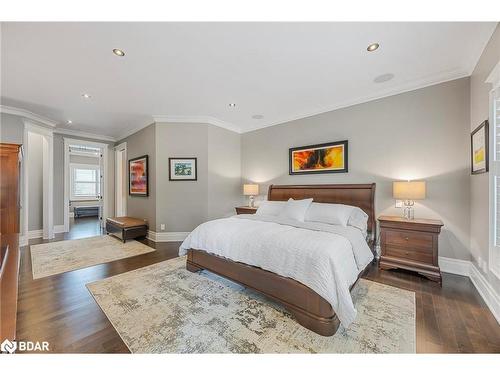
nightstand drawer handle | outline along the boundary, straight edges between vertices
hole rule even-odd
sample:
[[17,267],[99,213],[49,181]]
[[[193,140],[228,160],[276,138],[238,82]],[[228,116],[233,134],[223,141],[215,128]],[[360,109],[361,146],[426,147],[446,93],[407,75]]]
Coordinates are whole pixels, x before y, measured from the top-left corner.
[[406,237],[405,240],[408,241],[409,241],[409,237]]

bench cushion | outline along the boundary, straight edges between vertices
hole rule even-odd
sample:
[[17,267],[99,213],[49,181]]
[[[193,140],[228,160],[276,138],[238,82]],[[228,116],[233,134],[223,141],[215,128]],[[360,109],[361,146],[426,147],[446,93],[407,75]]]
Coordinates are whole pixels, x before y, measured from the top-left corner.
[[107,221],[112,223],[114,225],[123,228],[127,228],[141,226],[147,226],[147,222],[143,220],[131,217],[114,217],[110,218],[107,218]]

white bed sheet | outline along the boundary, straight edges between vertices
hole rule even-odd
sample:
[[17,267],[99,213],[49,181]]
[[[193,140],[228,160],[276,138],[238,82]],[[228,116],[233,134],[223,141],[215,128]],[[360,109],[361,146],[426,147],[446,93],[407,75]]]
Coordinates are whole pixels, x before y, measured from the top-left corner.
[[184,256],[189,248],[201,250],[233,260],[255,266],[298,281],[309,287],[330,303],[344,327],[348,327],[355,319],[356,312],[349,289],[360,273],[373,260],[373,255],[361,231],[354,227],[346,227],[321,223],[303,222],[275,217],[258,215],[238,215],[229,218],[219,219],[203,223],[190,233],[180,247],[179,254]]

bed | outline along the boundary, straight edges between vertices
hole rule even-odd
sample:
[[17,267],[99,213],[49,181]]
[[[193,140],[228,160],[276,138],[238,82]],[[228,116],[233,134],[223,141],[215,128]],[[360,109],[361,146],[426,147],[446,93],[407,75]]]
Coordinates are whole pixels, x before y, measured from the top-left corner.
[[[349,227],[348,233],[344,233],[345,228],[324,228],[311,225],[277,222],[260,218],[254,215],[242,215],[232,218],[216,220],[202,224],[191,233],[181,246],[180,254],[187,254],[186,268],[193,273],[205,269],[253,289],[282,304],[296,319],[303,326],[323,336],[334,335],[341,323],[347,326],[354,318],[352,312],[353,306],[349,306],[350,292],[373,259],[376,234],[376,226],[374,208],[375,184],[367,184],[311,185],[269,185],[268,201],[286,201],[290,198],[297,200],[310,198],[319,203],[335,203],[358,207],[367,214],[367,232],[361,236]],[[231,260],[246,257],[230,256],[228,252],[216,252],[217,243],[221,244],[225,236],[232,236],[233,241],[251,234],[255,226],[254,233],[262,233],[262,236],[253,234],[252,241],[247,241],[246,250],[242,253],[256,257],[259,248],[264,257],[281,256],[281,264],[297,264],[296,259],[287,259],[301,254],[292,243],[289,249],[281,249],[278,254],[271,249],[261,249],[259,237],[271,239],[281,236],[282,242],[295,236],[309,236],[313,243],[326,244],[334,251],[328,251],[326,256],[336,257],[331,266],[325,266],[328,272],[332,273],[335,280],[329,279],[320,272],[322,270],[312,267],[316,272],[307,272],[316,282],[311,284],[308,279],[289,275],[284,267],[273,273],[273,267],[256,266],[257,262]],[[363,246],[369,248],[370,258],[363,252],[363,260],[357,264],[359,255],[354,250],[355,240],[359,241],[362,237]],[[345,249],[350,246],[344,244],[352,244],[353,262]],[[323,267],[318,249],[318,267]],[[334,289],[329,295],[327,290],[334,288],[330,284],[336,284]],[[254,243],[254,248],[249,248],[248,242]],[[223,226],[223,230],[210,229]],[[195,241],[202,237],[204,241]],[[335,272],[329,270],[335,268]]]

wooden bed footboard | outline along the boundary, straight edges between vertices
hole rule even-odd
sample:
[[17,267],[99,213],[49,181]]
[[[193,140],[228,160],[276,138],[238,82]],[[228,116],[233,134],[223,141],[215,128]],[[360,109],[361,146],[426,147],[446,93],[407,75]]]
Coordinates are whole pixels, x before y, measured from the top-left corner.
[[332,307],[326,300],[311,289],[301,283],[290,278],[284,277],[260,268],[237,262],[199,250],[188,249],[186,268],[193,273],[204,269],[229,279],[259,292],[283,305],[296,319],[301,325],[323,336],[332,336],[338,329],[340,322]]

